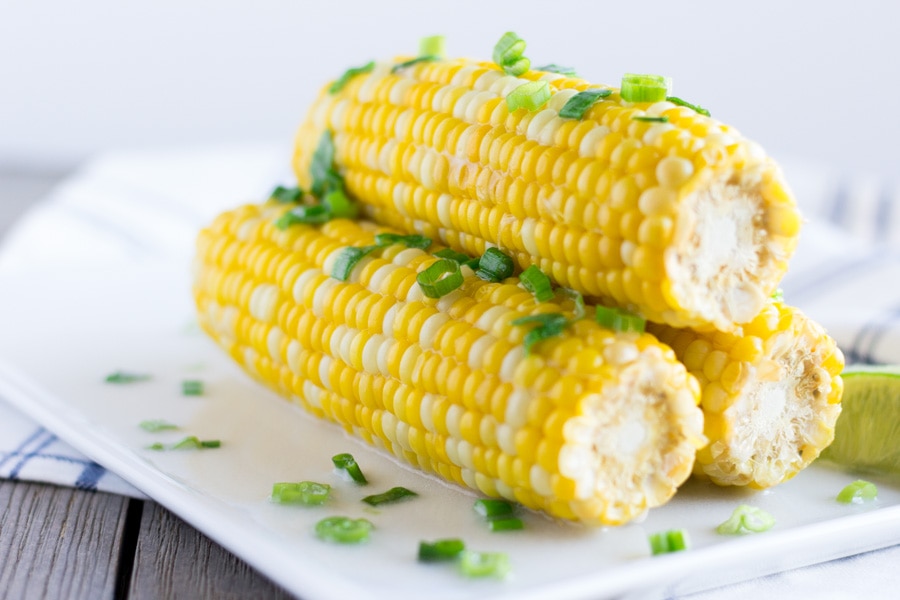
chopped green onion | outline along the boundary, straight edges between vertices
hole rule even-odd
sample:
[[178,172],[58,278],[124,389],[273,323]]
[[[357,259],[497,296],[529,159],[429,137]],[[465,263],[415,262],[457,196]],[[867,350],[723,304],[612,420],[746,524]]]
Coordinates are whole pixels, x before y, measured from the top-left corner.
[[530,60],[526,57],[521,57],[516,60],[506,64],[503,67],[504,72],[509,75],[517,77],[529,71],[530,67]]
[[356,204],[349,199],[341,186],[326,193],[323,199],[323,205],[327,208],[331,218],[338,218],[355,219],[358,215],[358,208]]
[[479,278],[493,282],[498,282],[511,276],[514,271],[514,264],[512,258],[497,248],[491,247],[486,250],[479,260],[478,268],[475,273]]
[[463,575],[469,577],[482,577],[491,576],[501,578],[505,576],[510,570],[510,564],[507,554],[498,552],[477,552],[464,550],[460,555],[460,569]]
[[640,333],[645,331],[646,320],[638,316],[619,309],[601,306],[596,306],[595,319],[601,325],[612,330],[622,332],[632,331]]
[[342,453],[332,457],[332,462],[336,468],[347,473],[353,481],[359,484],[367,484],[367,480],[352,455],[348,453]]
[[153,433],[168,430],[176,430],[180,428],[176,425],[160,419],[155,420],[145,420],[139,423],[139,427],[145,431]]
[[858,480],[843,488],[836,497],[836,501],[847,504],[860,504],[864,502],[871,501],[877,498],[877,487],[870,482],[863,480]]
[[667,96],[665,99],[670,102],[679,106],[683,106],[689,108],[702,115],[706,116],[710,116],[710,111],[698,105],[693,104],[686,101],[680,98],[672,96]]
[[110,374],[105,377],[105,382],[116,384],[126,384],[149,380],[152,377],[148,374],[143,374],[121,371],[117,371]]
[[660,116],[644,115],[637,115],[632,117],[632,121],[633,120],[641,122],[666,123],[669,121],[669,117],[665,115]]
[[[196,436],[188,436],[168,448],[172,450],[197,449],[210,448],[217,448],[221,446],[221,442],[218,440],[201,440]],[[162,450],[166,448],[161,444],[158,443],[150,445],[153,450]]]
[[555,73],[567,76],[573,77],[577,76],[575,69],[571,67],[567,67],[554,64],[547,64],[547,65],[536,67],[535,70],[547,72]]
[[292,209],[279,217],[275,222],[275,227],[282,230],[296,224],[304,224],[313,225],[325,223],[331,219],[331,214],[325,206],[319,205],[308,206],[302,205]]
[[671,79],[657,75],[633,74],[628,73],[623,77],[621,85],[620,94],[622,99],[628,102],[654,102],[665,100],[671,87]]
[[281,203],[294,203],[300,201],[304,193],[302,189],[295,186],[290,188],[278,185],[270,194],[270,198]]
[[342,74],[340,78],[333,82],[329,89],[329,94],[334,94],[338,92],[354,77],[361,74],[369,73],[375,68],[375,61],[370,61],[363,66],[350,68]]
[[349,247],[343,248],[335,261],[332,271],[331,276],[340,281],[346,281],[358,263],[366,256],[376,250],[382,247],[378,245],[372,245],[363,247]]
[[771,300],[775,302],[783,302],[784,300],[784,295],[783,290],[782,288],[778,288],[771,296]]
[[504,500],[496,499],[477,499],[473,506],[474,510],[480,515],[487,518],[512,516],[514,509],[512,504]]
[[383,493],[367,496],[361,500],[372,506],[376,506],[387,503],[392,503],[404,499],[418,496],[418,494],[406,488],[399,486],[390,489]]
[[551,90],[548,81],[531,81],[516,88],[506,97],[507,109],[511,112],[521,108],[531,111],[536,110],[545,104],[551,97]]
[[517,63],[522,58],[526,45],[525,41],[513,32],[506,32],[500,39],[495,46],[493,50],[492,57],[494,62],[506,70],[506,66]]
[[507,518],[493,518],[488,521],[488,528],[493,532],[518,530],[522,530],[524,528],[524,524],[521,519],[514,517],[509,517]]
[[578,93],[571,97],[562,108],[559,113],[560,118],[582,119],[586,111],[598,101],[612,94],[612,90],[608,89],[599,89],[593,88]]
[[433,562],[454,560],[465,550],[465,546],[462,540],[454,538],[443,539],[432,542],[421,541],[419,545],[418,560],[422,562]]
[[323,540],[331,542],[350,544],[355,543],[360,543],[368,540],[370,531],[374,528],[372,523],[365,519],[351,519],[347,517],[337,516],[321,519],[315,526],[315,532],[316,536]]
[[725,535],[756,533],[767,531],[775,524],[775,519],[769,513],[758,508],[742,504],[735,509],[730,517],[716,528],[717,533]]
[[554,294],[549,277],[545,274],[535,265],[531,265],[520,274],[519,278],[525,288],[533,294],[538,302],[546,302],[554,298]]
[[526,334],[523,341],[525,346],[526,354],[530,354],[533,345],[543,340],[554,337],[559,336],[562,332],[571,322],[563,315],[559,313],[545,313],[524,317],[512,321],[511,325],[524,325],[536,323],[540,326],[533,329]]
[[446,54],[445,45],[446,47],[446,41],[444,35],[435,35],[421,38],[419,44],[419,56],[433,56],[437,58],[443,58]]
[[287,504],[300,504],[308,506],[320,505],[327,501],[330,495],[331,485],[309,481],[303,481],[298,483],[290,482],[274,483],[271,498],[274,503]]
[[433,256],[450,260],[457,262],[462,266],[468,266],[473,269],[477,269],[480,258],[472,258],[465,254],[457,252],[450,248],[445,248],[432,254]]
[[415,234],[411,235],[402,235],[390,233],[378,233],[375,238],[375,243],[379,246],[385,246],[395,244],[402,244],[408,247],[425,250],[432,244],[432,240],[424,236]]
[[159,451],[165,450],[165,445],[159,442],[155,442],[147,446],[146,448],[150,450]]
[[417,282],[426,296],[433,299],[440,298],[462,286],[464,278],[458,263],[446,259],[442,259],[437,261],[424,270],[418,273]]
[[204,391],[204,385],[202,381],[198,380],[184,380],[182,383],[182,394],[188,396],[194,396],[203,395]]
[[665,531],[649,535],[649,541],[653,555],[668,553],[685,550],[689,548],[689,539],[686,531],[682,529]]
[[321,199],[330,190],[343,185],[341,177],[334,169],[334,157],[335,151],[333,133],[326,129],[322,135],[311,159],[310,173],[312,180],[312,194]]
[[421,55],[417,57],[397,64],[392,67],[391,72],[396,73],[401,70],[415,65],[424,62],[429,62],[434,61],[439,59],[439,57],[435,55]]
[[585,317],[586,312],[584,299],[581,293],[575,290],[568,288],[560,288],[561,293],[568,298],[573,300],[575,304],[574,316],[577,321]]

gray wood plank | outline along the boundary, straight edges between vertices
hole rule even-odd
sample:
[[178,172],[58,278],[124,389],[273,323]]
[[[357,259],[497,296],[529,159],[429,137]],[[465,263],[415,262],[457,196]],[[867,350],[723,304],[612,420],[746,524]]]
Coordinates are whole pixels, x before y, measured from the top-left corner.
[[35,483],[0,481],[0,599],[46,598],[97,599],[114,597],[117,570],[121,549],[120,544],[129,500],[123,497]]
[[293,597],[259,574],[242,561],[167,510],[152,502],[145,502],[129,593],[129,598],[135,600],[163,598],[176,599],[185,598],[198,599],[236,598],[287,599]]

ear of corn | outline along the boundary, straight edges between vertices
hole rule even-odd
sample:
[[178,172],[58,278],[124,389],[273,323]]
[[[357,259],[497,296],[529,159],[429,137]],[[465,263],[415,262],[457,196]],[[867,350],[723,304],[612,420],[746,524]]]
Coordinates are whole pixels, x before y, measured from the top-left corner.
[[[591,107],[581,119],[561,118],[558,112],[575,93],[594,87],[582,79],[532,70],[519,77],[505,75],[496,64],[463,60],[434,60],[392,71],[391,64],[378,64],[373,71],[353,78],[336,94],[324,88],[297,135],[294,164],[301,185],[309,185],[310,160],[324,131],[333,131],[337,166],[367,215],[385,225],[435,238],[459,251],[479,255],[494,244],[512,256],[522,270],[534,263],[561,285],[675,327],[737,332],[736,324],[753,320],[777,285],[795,248],[800,222],[795,203],[776,165],[754,144],[727,125],[672,102],[630,103],[622,100],[617,90]],[[548,81],[552,96],[542,109],[509,111],[505,99],[515,88],[534,80]]]
[[814,460],[833,439],[835,424],[841,409],[843,354],[821,327],[798,310],[773,299],[756,318],[744,327],[743,336],[720,333],[700,333],[651,324],[647,328],[673,348],[679,358],[699,381],[702,389],[701,402],[709,444],[698,453],[695,471],[721,485],[748,485],[755,488],[768,488],[789,479]]
[[226,212],[200,234],[194,291],[201,325],[250,374],[313,413],[427,471],[495,497],[503,497],[557,517],[593,524],[620,524],[669,499],[691,472],[695,451],[704,444],[698,386],[669,349],[647,333],[616,333],[586,319],[576,321],[559,336],[539,342],[527,356],[522,347],[527,328],[510,324],[517,318],[542,312],[573,313],[573,301],[539,303],[513,279],[491,284],[469,275],[461,288],[435,301],[425,297],[416,282],[416,274],[437,260],[427,252],[394,244],[371,254],[358,263],[345,283],[328,276],[342,248],[372,244],[378,228],[365,222],[335,220],[318,227],[296,225],[280,231],[271,224],[286,208],[272,203]]

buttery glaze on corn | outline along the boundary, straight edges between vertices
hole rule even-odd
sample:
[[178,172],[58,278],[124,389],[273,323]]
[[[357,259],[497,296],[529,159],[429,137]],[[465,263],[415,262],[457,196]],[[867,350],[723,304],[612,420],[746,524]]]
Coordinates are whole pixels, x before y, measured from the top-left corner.
[[514,319],[539,312],[573,312],[573,301],[538,303],[517,282],[487,283],[469,274],[463,287],[438,300],[426,299],[416,281],[416,273],[437,260],[427,252],[394,244],[361,260],[345,283],[328,276],[341,248],[371,244],[379,229],[371,223],[336,220],[316,228],[299,224],[280,231],[272,224],[287,208],[272,203],[245,207],[223,214],[199,236],[194,290],[201,326],[249,373],[315,415],[342,425],[346,430],[427,471],[495,497],[503,497],[560,518],[596,525],[621,524],[668,500],[690,474],[697,449],[705,443],[697,382],[670,350],[649,333],[614,333],[585,318],[559,336],[539,343],[527,357],[522,346],[527,327],[510,325]]
[[[480,256],[492,244],[512,255],[521,269],[535,263],[559,284],[671,326],[734,332],[758,314],[785,272],[799,233],[800,216],[779,170],[758,145],[742,137],[734,128],[670,102],[632,103],[623,101],[617,91],[588,110],[582,120],[564,119],[557,114],[571,96],[593,86],[581,79],[532,70],[519,77],[505,75],[495,64],[460,59],[425,62],[392,73],[392,63],[379,64],[372,72],[354,77],[335,95],[324,88],[296,136],[294,167],[301,185],[309,185],[310,160],[323,131],[333,130],[337,163],[350,192],[363,204],[366,215],[385,225],[438,239],[457,250]],[[535,79],[548,80],[553,95],[541,111],[508,110],[505,97],[518,86]],[[665,123],[634,120],[636,116],[666,117]]]

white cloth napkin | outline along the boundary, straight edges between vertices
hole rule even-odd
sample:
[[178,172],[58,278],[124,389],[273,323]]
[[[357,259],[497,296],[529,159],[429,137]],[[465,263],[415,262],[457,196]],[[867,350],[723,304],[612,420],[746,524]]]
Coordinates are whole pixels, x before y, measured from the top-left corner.
[[[99,266],[131,265],[163,259],[190,260],[196,231],[224,209],[245,202],[257,202],[278,183],[291,183],[284,147],[260,145],[186,151],[112,154],[89,163],[25,216],[0,247],[0,273],[59,269],[88,264]],[[797,166],[787,170],[808,221],[783,287],[786,299],[826,326],[852,362],[900,363],[900,209],[897,190],[866,180],[845,181],[821,170]],[[0,478],[40,481],[142,497],[138,490],[73,449],[0,399]],[[772,576],[696,595],[690,598],[757,598],[762,590],[776,597],[844,598],[844,583],[853,580],[853,595],[877,597],[889,588],[884,579],[897,576],[895,566],[900,563],[900,545],[888,549]]]

